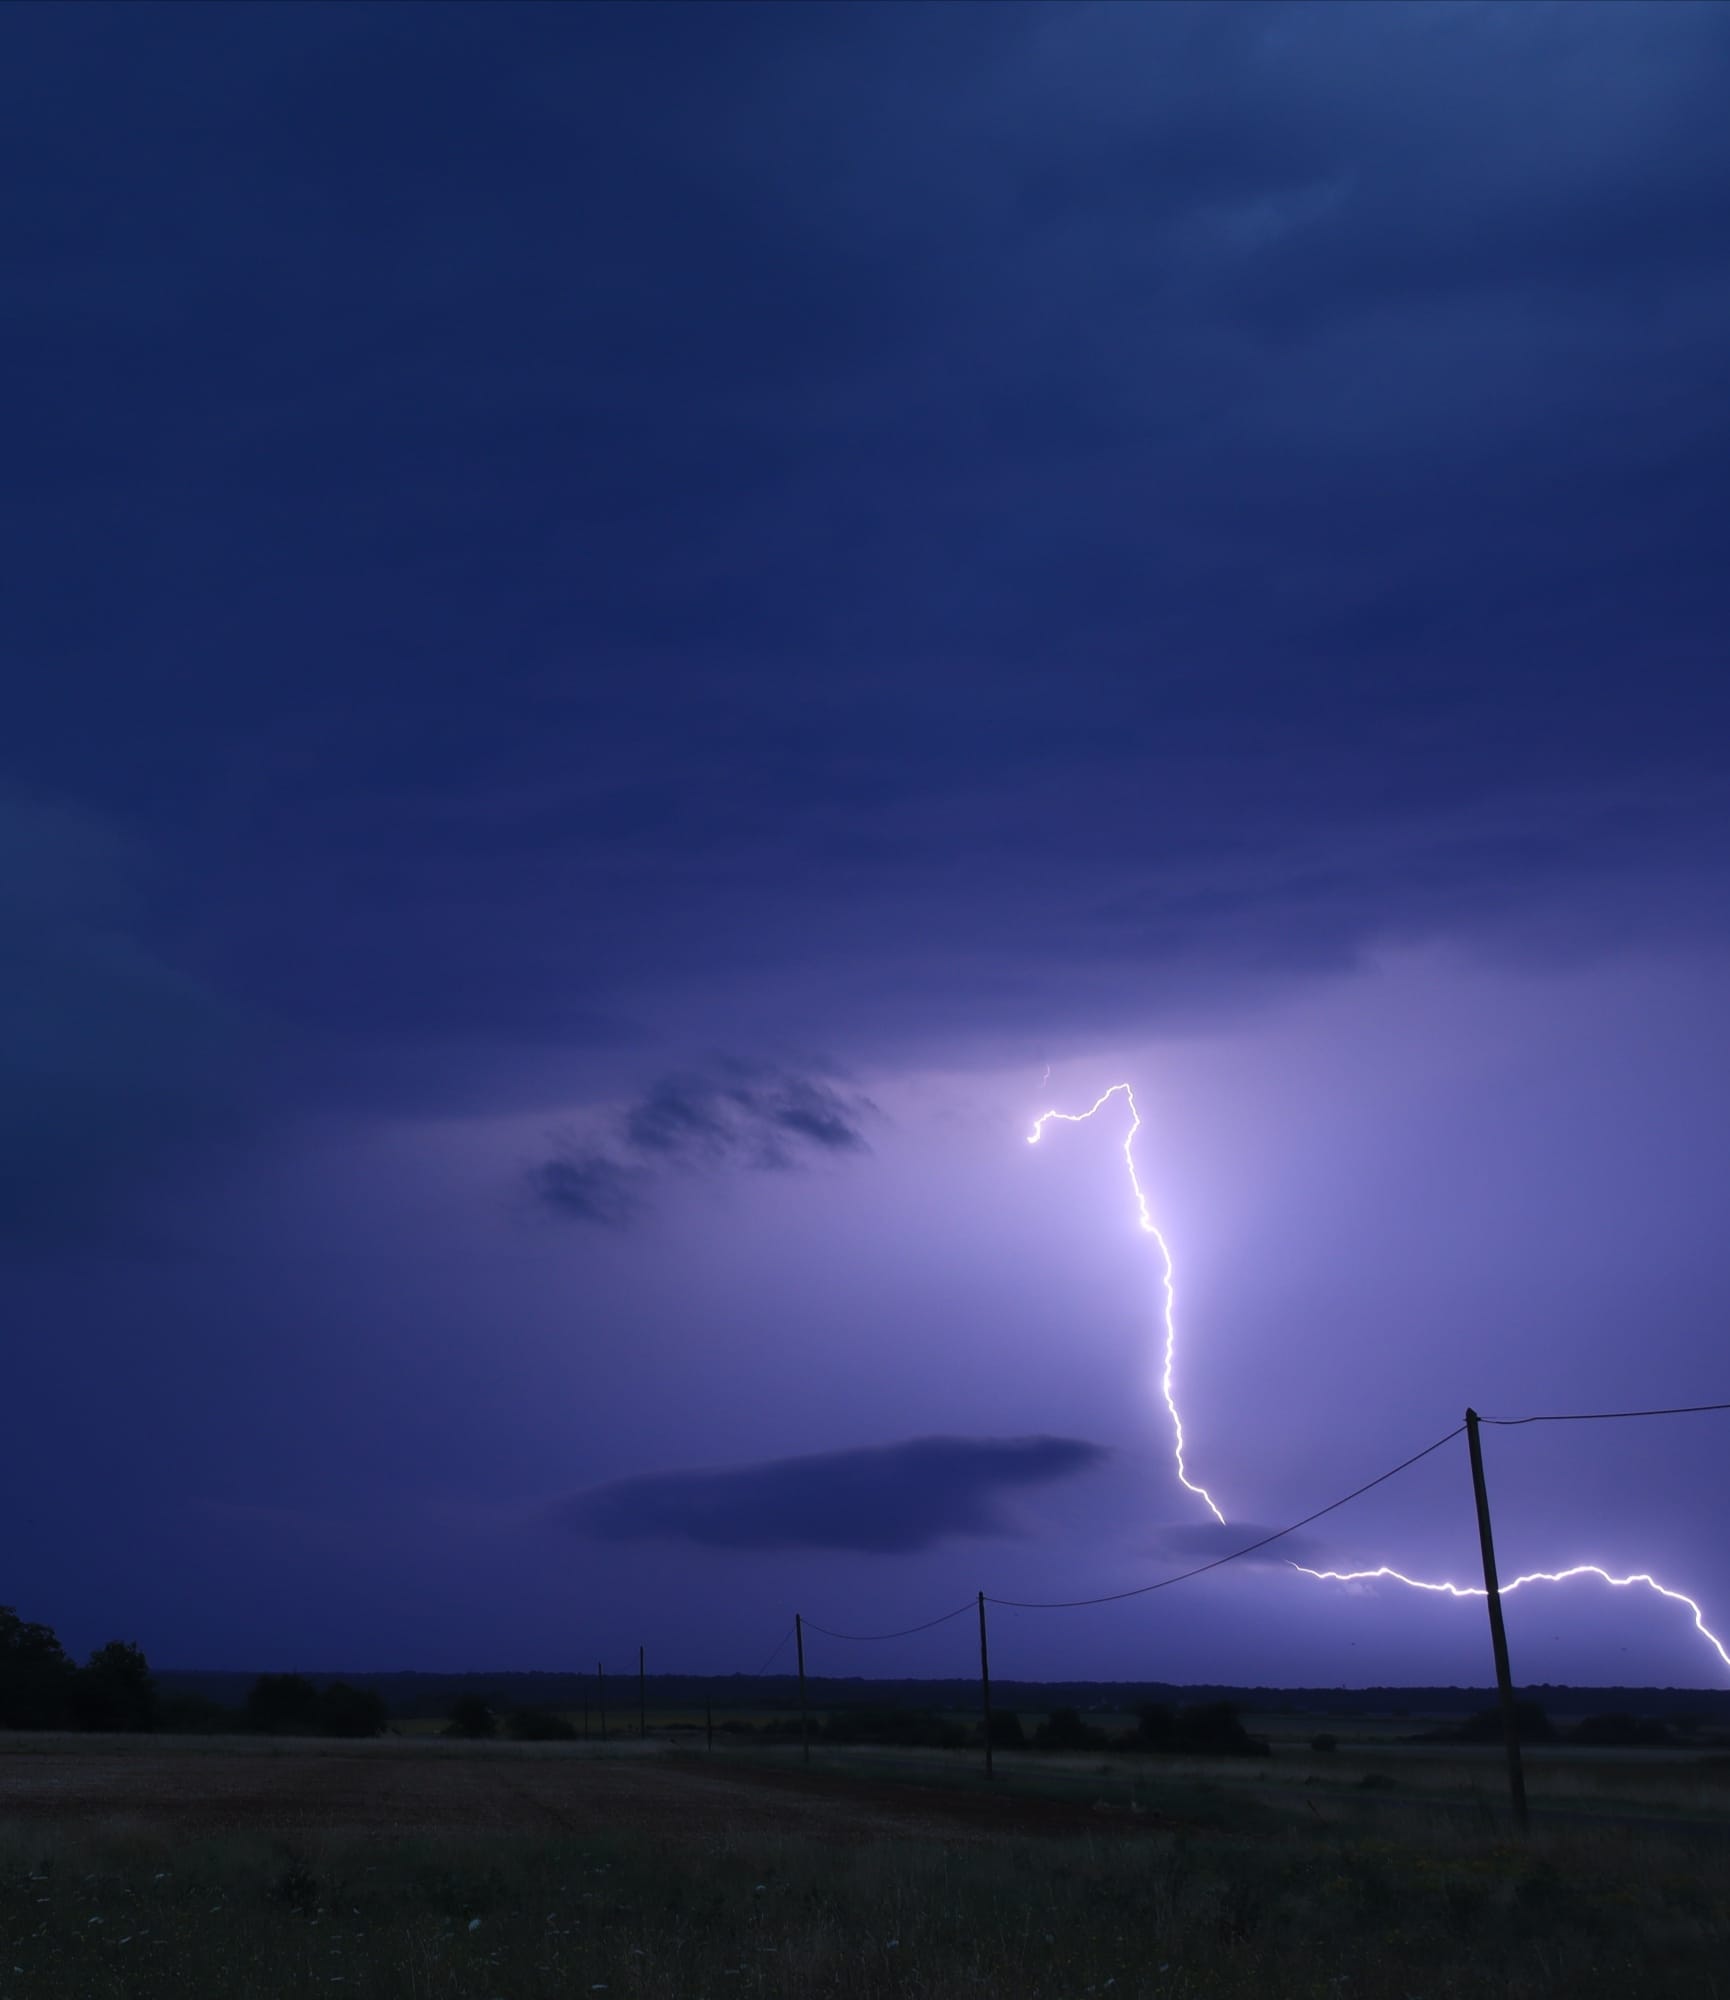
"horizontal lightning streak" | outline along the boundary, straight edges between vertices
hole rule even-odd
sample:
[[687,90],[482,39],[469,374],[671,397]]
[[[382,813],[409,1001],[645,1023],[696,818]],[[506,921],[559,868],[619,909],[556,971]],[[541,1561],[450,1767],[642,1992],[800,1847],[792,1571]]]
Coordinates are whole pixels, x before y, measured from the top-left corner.
[[1154,1239],[1160,1251],[1162,1266],[1164,1345],[1161,1391],[1174,1428],[1177,1477],[1185,1488],[1202,1499],[1220,1525],[1226,1524],[1224,1515],[1206,1489],[1188,1477],[1184,1457],[1184,1432],[1173,1391],[1175,1340],[1173,1267],[1169,1247],[1154,1221],[1134,1164],[1133,1143],[1142,1123],[1131,1085],[1121,1082],[1108,1088],[1086,1112],[1071,1114],[1053,1110],[1040,1115],[1028,1137],[1028,1144],[1037,1144],[1048,1122],[1082,1123],[1090,1119],[1115,1097],[1122,1094],[1131,1113],[1131,1122],[1123,1144],[1123,1156],[1136,1201],[1140,1228]]
[[[1595,1576],[1612,1587],[1623,1588],[1638,1584],[1687,1607],[1697,1630],[1715,1650],[1722,1663],[1730,1669],[1730,1650],[1705,1624],[1701,1605],[1685,1594],[1665,1586],[1645,1572],[1616,1577],[1598,1565],[1579,1564],[1559,1572],[1525,1574],[1499,1586],[1503,1596],[1534,1582],[1559,1583],[1583,1576]],[[1415,1590],[1445,1595],[1458,1599],[1488,1597],[1484,1587],[1415,1579],[1385,1565],[1372,1570],[1349,1572],[1313,1569],[1295,1563],[1290,1566],[1315,1579],[1343,1583],[1393,1581]]]
[[[1225,1517],[1205,1488],[1188,1478],[1184,1455],[1184,1430],[1174,1397],[1175,1328],[1173,1263],[1168,1244],[1154,1221],[1135,1166],[1133,1146],[1142,1123],[1132,1087],[1126,1082],[1112,1085],[1084,1112],[1047,1111],[1038,1118],[1028,1136],[1028,1144],[1037,1144],[1049,1122],[1078,1123],[1089,1121],[1117,1096],[1125,1098],[1131,1120],[1121,1149],[1135,1199],[1140,1229],[1155,1239],[1162,1261],[1164,1346],[1161,1391],[1173,1425],[1177,1476],[1185,1488],[1202,1499],[1221,1526]],[[1618,1590],[1638,1585],[1688,1608],[1698,1633],[1710,1644],[1726,1668],[1730,1668],[1730,1649],[1705,1624],[1701,1606],[1692,1598],[1661,1583],[1646,1572],[1617,1577],[1596,1564],[1579,1564],[1561,1571],[1528,1573],[1499,1586],[1504,1595],[1532,1583],[1561,1583],[1589,1575]],[[1392,1581],[1411,1589],[1463,1599],[1487,1597],[1485,1588],[1411,1578],[1388,1565],[1357,1572],[1319,1570],[1294,1562],[1289,1566],[1312,1579],[1342,1583]],[[1670,1414],[1682,1412],[1655,1411],[1605,1414]],[[1561,1421],[1566,1419],[1531,1418],[1515,1422]]]

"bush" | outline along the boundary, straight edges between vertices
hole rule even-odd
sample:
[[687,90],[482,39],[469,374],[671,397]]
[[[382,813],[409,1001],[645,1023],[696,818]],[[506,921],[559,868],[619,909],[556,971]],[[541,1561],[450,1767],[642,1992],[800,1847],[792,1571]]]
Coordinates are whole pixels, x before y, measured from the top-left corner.
[[458,1697],[452,1708],[450,1721],[443,1732],[444,1736],[475,1740],[490,1738],[498,1733],[498,1718],[492,1706],[479,1694],[465,1694]]
[[383,1697],[375,1691],[358,1689],[341,1681],[328,1683],[318,1696],[316,1726],[319,1735],[344,1738],[369,1738],[384,1734],[388,1711]]
[[823,1741],[840,1744],[941,1748],[961,1748],[967,1742],[967,1733],[958,1723],[922,1710],[893,1708],[862,1708],[834,1711],[824,1720],[819,1733]]
[[22,1620],[13,1608],[0,1605],[0,1728],[19,1729],[64,1727],[72,1718],[74,1668],[51,1627]]
[[156,1725],[158,1707],[157,1692],[145,1655],[137,1646],[115,1640],[94,1652],[86,1665],[72,1676],[72,1711],[79,1728],[97,1731],[148,1731]]
[[573,1740],[577,1734],[575,1726],[563,1716],[538,1708],[520,1706],[509,1711],[505,1719],[505,1731],[513,1740],[533,1742]]
[[1094,1749],[1105,1746],[1107,1739],[1104,1731],[1083,1721],[1078,1711],[1073,1708],[1053,1709],[1035,1731],[1034,1742],[1036,1748],[1054,1751],[1073,1751]]
[[235,1734],[247,1727],[244,1711],[228,1707],[196,1692],[172,1692],[158,1696],[156,1727],[160,1732],[194,1734]]
[[1575,1727],[1570,1740],[1583,1747],[1663,1747],[1675,1741],[1671,1731],[1661,1720],[1641,1718],[1623,1712],[1586,1716]]
[[[1497,1705],[1476,1712],[1456,1727],[1443,1727],[1427,1733],[1421,1740],[1477,1744],[1493,1744],[1502,1742],[1504,1734],[1501,1708]],[[1516,1731],[1521,1742],[1549,1742],[1555,1738],[1554,1727],[1541,1705],[1530,1700],[1515,1700],[1514,1707]]]
[[1338,1737],[1329,1732],[1320,1732],[1310,1739],[1310,1749],[1314,1752],[1328,1754],[1336,1752],[1338,1748]]
[[259,1675],[248,1695],[246,1705],[247,1728],[262,1734],[277,1735],[316,1733],[319,1721],[319,1691],[311,1680],[297,1673]]
[[1174,1712],[1168,1704],[1142,1704],[1137,1711],[1136,1724],[1125,1740],[1124,1747],[1148,1751],[1164,1752],[1174,1748],[1176,1732]]
[[1176,1747],[1189,1754],[1269,1756],[1272,1748],[1266,1739],[1250,1735],[1244,1728],[1234,1704],[1222,1701],[1195,1705],[1178,1710],[1174,1731]]
[[1026,1747],[1027,1737],[1019,1712],[1013,1710],[1005,1711],[993,1710],[990,1720],[990,1741],[993,1748],[1019,1749]]

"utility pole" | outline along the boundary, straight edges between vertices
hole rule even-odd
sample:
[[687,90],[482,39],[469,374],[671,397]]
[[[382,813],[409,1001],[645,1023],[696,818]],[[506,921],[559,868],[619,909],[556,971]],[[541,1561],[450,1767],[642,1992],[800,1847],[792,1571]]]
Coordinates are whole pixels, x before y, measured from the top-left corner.
[[799,1689],[802,1751],[805,1763],[809,1764],[810,1756],[807,1693],[803,1639],[802,1616],[796,1613],[795,1628]]
[[991,1781],[994,1775],[993,1756],[993,1738],[985,1595],[982,1590],[978,1594],[978,1608],[985,1762],[987,1781]]
[[1485,1586],[1504,1735],[1512,1806],[1516,1826],[1523,1832],[1529,1828],[1529,1816],[1512,1679],[1494,1551],[1491,1521],[1481,1450],[1478,1412],[1468,1407],[1465,1415]]
[[646,1740],[646,1702],[645,1649],[640,1643],[639,1650],[639,1731],[640,1739]]
[[607,1722],[605,1698],[604,1673],[602,1663],[597,1661],[596,1677],[597,1682],[600,1736],[604,1741],[607,1735]]

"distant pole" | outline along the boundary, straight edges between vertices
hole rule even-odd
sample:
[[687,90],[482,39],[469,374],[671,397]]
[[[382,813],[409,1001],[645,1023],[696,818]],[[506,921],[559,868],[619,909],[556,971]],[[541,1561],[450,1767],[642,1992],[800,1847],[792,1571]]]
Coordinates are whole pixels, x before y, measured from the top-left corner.
[[994,1777],[993,1755],[993,1738],[985,1595],[982,1590],[978,1594],[978,1606],[983,1720],[986,1776],[990,1782]]
[[596,1676],[597,1682],[600,1734],[603,1740],[607,1737],[607,1721],[605,1699],[604,1672],[602,1662],[597,1662]]
[[800,1703],[801,1737],[804,1761],[808,1764],[810,1760],[808,1713],[805,1662],[803,1639],[802,1616],[796,1613],[795,1627]]
[[1481,1450],[1478,1413],[1469,1407],[1465,1414],[1487,1602],[1504,1735],[1512,1806],[1516,1826],[1524,1832],[1530,1824],[1512,1679],[1494,1551],[1491,1520]]
[[713,1732],[712,1699],[708,1699],[705,1704],[705,1716],[706,1748],[711,1751],[713,1747]]
[[646,1739],[646,1702],[645,1649],[640,1643],[639,1650],[639,1734],[641,1739]]

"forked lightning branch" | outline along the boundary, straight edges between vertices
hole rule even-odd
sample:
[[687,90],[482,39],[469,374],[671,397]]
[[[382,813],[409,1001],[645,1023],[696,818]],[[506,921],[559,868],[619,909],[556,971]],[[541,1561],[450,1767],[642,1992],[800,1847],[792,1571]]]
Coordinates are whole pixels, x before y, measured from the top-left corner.
[[[1176,1473],[1180,1483],[1204,1504],[1222,1526],[1227,1519],[1207,1488],[1191,1477],[1185,1459],[1185,1433],[1175,1394],[1177,1363],[1176,1291],[1173,1259],[1168,1241],[1155,1222],[1134,1160],[1134,1142],[1143,1124],[1130,1083],[1114,1083],[1083,1112],[1046,1111],[1035,1121],[1027,1143],[1037,1144],[1051,1123],[1080,1124],[1090,1121],[1116,1099],[1122,1098],[1130,1120],[1121,1147],[1139,1229],[1154,1240],[1159,1255],[1160,1391],[1172,1424]],[[1699,1603],[1644,1572],[1618,1576],[1597,1564],[1581,1563],[1553,1572],[1532,1572],[1500,1585],[1503,1596],[1536,1583],[1560,1584],[1588,1578],[1618,1590],[1639,1587],[1688,1608],[1696,1629],[1726,1668],[1730,1668],[1730,1650],[1707,1626]],[[1291,1568],[1318,1581],[1355,1585],[1396,1584],[1407,1589],[1460,1599],[1485,1598],[1483,1587],[1413,1578],[1390,1566],[1347,1572],[1314,1569],[1294,1563]]]

